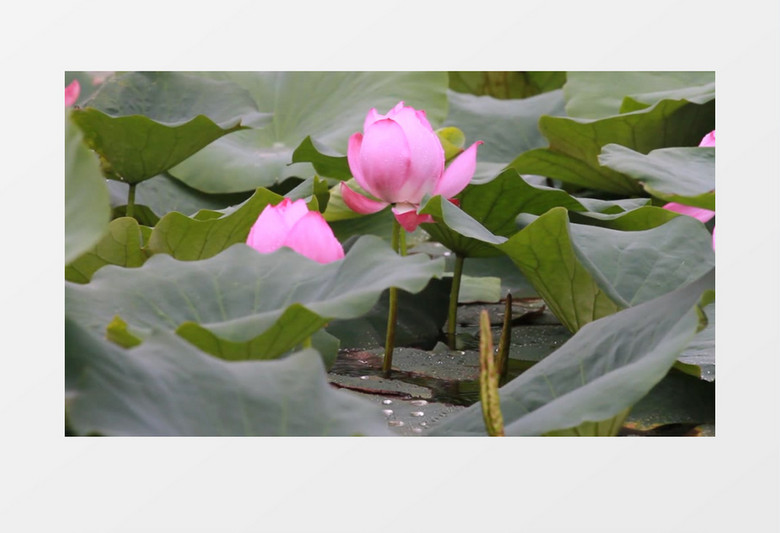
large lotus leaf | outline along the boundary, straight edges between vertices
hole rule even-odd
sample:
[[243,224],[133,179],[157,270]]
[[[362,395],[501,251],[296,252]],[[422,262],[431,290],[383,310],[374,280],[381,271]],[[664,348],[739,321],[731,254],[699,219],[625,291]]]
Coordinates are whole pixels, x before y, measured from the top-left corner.
[[236,192],[271,186],[292,176],[307,178],[315,173],[310,163],[291,163],[293,153],[307,137],[338,154],[346,154],[349,135],[362,130],[367,112],[373,107],[384,114],[402,100],[408,105],[425,110],[432,124],[440,124],[447,113],[447,72],[376,72],[212,72],[198,74],[206,78],[230,80],[245,88],[251,94],[261,111],[274,114],[272,124],[262,129],[234,133],[219,140],[174,168],[171,173],[192,187],[207,192]]
[[502,100],[486,96],[477,96],[449,91],[450,110],[444,125],[457,127],[464,133],[467,146],[478,140],[485,142],[478,149],[475,181],[493,177],[520,154],[531,149],[544,147],[548,144],[538,127],[539,120],[542,115],[564,115],[562,91],[558,90],[519,100]]
[[498,243],[504,240],[496,237],[506,237],[515,233],[518,228],[516,222],[517,215],[521,213],[542,214],[552,207],[561,206],[574,210],[585,210],[582,204],[560,189],[533,187],[513,169],[507,169],[492,180],[478,185],[469,185],[458,197],[460,209],[438,197],[431,198],[419,212],[431,215],[443,223],[431,224],[424,224],[423,228],[436,240],[454,252],[465,257],[490,257],[501,253],[488,243]]
[[697,146],[702,137],[714,129],[715,100],[700,104],[692,103],[685,100],[662,100],[651,107],[634,112],[597,119],[582,119],[566,117],[540,117],[539,128],[549,141],[549,147],[531,150],[519,156],[509,164],[521,173],[545,176],[578,186],[618,194],[632,196],[642,194],[644,189],[633,178],[609,168],[601,166],[598,160],[602,147],[608,144],[619,144],[644,154],[659,148]]
[[631,412],[625,421],[622,434],[628,434],[672,436],[684,434],[707,435],[714,435],[716,419],[716,387],[714,382],[698,379],[681,372],[670,371],[651,391],[632,407]]
[[622,306],[632,306],[657,297],[697,279],[715,266],[715,254],[712,248],[711,235],[701,222],[686,216],[677,216],[661,226],[641,231],[622,231],[587,225],[569,224],[571,243],[578,259],[611,298]]
[[[627,411],[661,381],[696,333],[700,325],[697,304],[703,292],[714,287],[714,270],[693,283],[660,297],[593,322],[585,326],[561,347],[499,390],[501,410],[507,435],[542,435],[585,426],[624,416]],[[480,404],[475,404],[445,420],[431,431],[430,435],[486,435]]]
[[522,272],[525,278],[532,284],[554,314],[571,332],[576,331],[589,322],[616,312],[622,307],[611,299],[583,264],[578,260],[571,242],[566,210],[562,208],[554,208],[498,247],[509,256]]
[[227,210],[226,214],[206,217],[199,213],[191,218],[177,212],[171,212],[162,217],[153,230],[149,239],[148,248],[150,253],[167,253],[180,260],[197,260],[212,257],[232,245],[245,241],[252,226],[263,209],[269,204],[279,203],[283,197],[266,189],[260,188],[247,200],[238,206]]
[[466,257],[488,257],[500,254],[491,245],[506,242],[506,237],[495,234],[470,215],[450,202],[437,195],[431,198],[419,212],[429,214],[436,220],[441,222],[421,224],[421,226],[434,240],[443,244],[457,254]]
[[561,88],[566,80],[566,73],[557,71],[508,72],[504,71],[458,71],[449,73],[450,88],[461,93],[467,93],[481,96],[485,95],[502,99],[521,99]]
[[603,147],[598,159],[600,164],[637,180],[647,192],[662,199],[715,211],[715,149],[711,147],[696,147],[666,148],[654,150],[645,155],[617,144],[610,144]]
[[504,241],[499,237],[507,237],[516,233],[518,229],[517,217],[521,214],[540,215],[555,207],[563,207],[572,212],[586,213],[600,220],[616,218],[645,204],[647,199],[633,199],[609,201],[573,197],[561,189],[532,185],[514,169],[509,168],[488,182],[470,185],[457,197],[460,204],[460,209],[436,197],[429,200],[420,211],[444,222],[444,224],[423,224],[424,228],[430,233],[433,239],[443,244],[453,251],[467,257],[487,257],[499,254],[490,244],[496,244]]
[[[424,289],[416,294],[412,294],[405,291],[398,291],[395,347],[412,346],[425,349],[431,349],[440,338],[442,330],[447,318],[447,310],[451,283],[450,279],[433,279]],[[327,332],[340,339],[342,348],[355,348],[366,349],[378,347],[384,347],[389,305],[389,291],[385,291],[371,310],[359,317],[347,320],[334,320],[327,325]]]
[[194,322],[185,322],[177,328],[176,333],[204,351],[220,358],[233,361],[244,360],[271,359],[277,358],[289,350],[294,346],[302,343],[326,324],[328,320],[307,309],[299,304],[293,304],[285,310],[276,322],[262,333],[246,342],[235,342],[220,338],[206,328]]
[[637,208],[613,214],[608,214],[590,211],[583,212],[569,211],[569,217],[572,222],[580,224],[593,225],[619,230],[630,231],[649,229],[659,226],[680,215],[672,211],[654,206],[646,205]]
[[308,199],[309,210],[316,210],[322,213],[326,210],[330,200],[330,190],[328,186],[328,182],[316,175],[303,181],[286,193],[284,196],[293,200],[300,199]]
[[678,369],[707,381],[715,381],[715,358],[716,354],[715,343],[715,307],[714,302],[704,306],[703,311],[707,318],[707,327],[699,332],[679,357],[676,366]]
[[300,330],[308,329],[308,321],[278,323],[279,319],[290,306],[298,304],[325,319],[358,317],[370,310],[384,290],[392,286],[414,293],[423,289],[431,278],[442,276],[443,260],[431,260],[424,255],[400,256],[378,237],[364,236],[355,243],[342,260],[326,264],[315,263],[285,247],[271,254],[262,254],[243,244],[237,244],[212,258],[199,261],[179,261],[166,254],[153,255],[141,268],[130,269],[108,266],[95,273],[90,284],[82,285],[66,282],[66,314],[81,324],[103,332],[112,317],[119,315],[137,335],[143,336],[153,329],[176,329],[186,322],[196,323],[222,339],[235,342],[248,342],[273,326],[279,329],[291,346],[299,341]]
[[66,111],[65,122],[65,259],[66,265],[95,245],[106,232],[110,218],[109,194],[96,157],[84,144],[82,131],[70,121],[70,111]]
[[689,217],[677,216],[661,226],[641,231],[621,231],[601,227],[569,223],[564,208],[554,208],[498,247],[510,257],[534,286],[560,321],[574,332],[589,322],[673,290],[699,276],[714,266],[714,254],[709,233],[701,223]]
[[346,156],[335,153],[326,147],[320,146],[316,146],[311,137],[307,136],[295,150],[292,154],[292,163],[310,162],[319,175],[342,180],[347,180],[352,177]]
[[[389,243],[392,237],[394,218],[385,210],[376,213],[359,217],[331,221],[326,217],[335,235],[341,242],[345,242],[347,239],[369,234],[379,236]],[[334,197],[331,195],[331,200],[328,205],[330,210],[334,203]],[[407,242],[410,237],[407,234]]]
[[281,360],[228,362],[207,355],[169,331],[154,331],[142,344],[127,350],[103,339],[101,335],[66,319],[65,340],[66,419],[69,431],[79,435],[173,436],[263,436],[392,435],[383,416],[374,404],[330,386],[318,353],[313,350],[304,350]]
[[242,122],[257,124],[260,116],[254,102],[246,91],[234,84],[175,72],[163,73],[129,73],[111,78],[86,102],[84,109],[73,109],[73,117],[84,132],[86,143],[101,156],[106,173],[111,177],[133,184],[152,178],[176,165],[220,137],[243,128]]
[[81,255],[67,266],[65,270],[65,279],[72,282],[83,283],[89,282],[93,274],[102,267],[110,264],[125,267],[139,267],[146,261],[148,255],[143,248],[144,244],[144,233],[150,231],[149,228],[141,227],[134,218],[123,217],[112,220],[108,227],[108,233],[92,248]]
[[[136,210],[143,206],[148,207],[157,217],[161,217],[170,212],[177,212],[190,215],[202,210],[218,210],[239,204],[247,200],[256,191],[228,194],[207,194],[190,187],[165,173],[137,184],[135,192],[135,202]],[[108,184],[112,199],[112,206],[117,207],[126,205],[128,194],[128,184],[109,179]]]
[[635,101],[650,105],[664,99],[684,99],[701,104],[715,98],[715,72],[697,72],[663,71],[645,72],[637,71],[603,72],[574,71],[566,73],[566,82],[563,89],[566,100],[566,111],[569,116],[584,118],[600,118],[625,112],[625,100],[627,96]]

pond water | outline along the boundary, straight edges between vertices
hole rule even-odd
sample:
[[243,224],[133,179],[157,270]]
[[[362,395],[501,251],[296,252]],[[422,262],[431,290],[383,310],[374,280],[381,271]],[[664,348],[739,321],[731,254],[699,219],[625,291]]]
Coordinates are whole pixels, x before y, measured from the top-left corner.
[[[400,436],[423,436],[436,424],[479,400],[479,345],[477,321],[481,309],[488,309],[493,327],[493,338],[497,346],[504,309],[503,304],[477,304],[461,306],[459,310],[459,325],[456,349],[452,350],[441,340],[430,351],[403,346],[394,350],[391,377],[385,378],[382,371],[383,347],[377,346],[341,350],[328,375],[333,386],[348,390],[375,403],[378,409],[385,417],[390,428]],[[714,435],[714,383],[673,371],[634,407],[619,435],[662,436]],[[517,303],[521,312],[512,330],[507,381],[513,379],[564,344],[572,335],[551,313],[533,301]]]

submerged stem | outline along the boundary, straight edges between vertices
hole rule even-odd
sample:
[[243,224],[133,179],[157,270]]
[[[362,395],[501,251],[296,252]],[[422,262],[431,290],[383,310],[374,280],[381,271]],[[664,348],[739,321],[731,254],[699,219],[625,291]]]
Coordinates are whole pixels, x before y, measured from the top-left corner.
[[[385,347],[385,351],[382,368],[384,377],[390,377],[394,347],[397,316],[398,298],[398,291],[396,287],[389,288],[389,307],[386,334]],[[403,256],[406,255],[406,237],[405,232],[398,221],[394,219],[391,245],[393,249],[398,252]]]
[[448,317],[448,323],[447,336],[449,348],[453,350],[456,349],[457,308],[465,255],[456,254],[450,295]]

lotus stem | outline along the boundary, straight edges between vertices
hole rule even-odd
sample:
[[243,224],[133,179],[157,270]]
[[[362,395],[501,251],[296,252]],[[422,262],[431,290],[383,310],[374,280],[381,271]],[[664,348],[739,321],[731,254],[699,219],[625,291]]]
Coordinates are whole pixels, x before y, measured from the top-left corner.
[[133,184],[129,184],[127,204],[126,209],[126,213],[125,213],[127,217],[134,217],[134,213],[135,195],[136,183],[131,183]]
[[512,297],[510,292],[506,296],[504,319],[499,344],[497,356],[497,373],[499,377],[499,383],[504,383],[506,379],[508,371],[508,366],[509,350],[511,338],[512,306]]
[[449,348],[453,351],[456,347],[456,339],[457,313],[459,294],[465,256],[456,253],[449,304],[447,337]]
[[[389,378],[391,374],[392,360],[394,348],[397,317],[398,297],[398,289],[392,286],[389,290],[389,307],[386,334],[385,347],[385,351],[382,368],[384,377]],[[391,245],[394,250],[404,257],[406,254],[406,238],[405,231],[397,220],[394,219]]]
[[487,311],[483,309],[480,314],[480,402],[482,407],[483,419],[489,436],[504,436],[504,429],[503,418],[500,408],[500,400],[498,391],[499,385],[499,378],[495,362],[495,357],[489,316]]

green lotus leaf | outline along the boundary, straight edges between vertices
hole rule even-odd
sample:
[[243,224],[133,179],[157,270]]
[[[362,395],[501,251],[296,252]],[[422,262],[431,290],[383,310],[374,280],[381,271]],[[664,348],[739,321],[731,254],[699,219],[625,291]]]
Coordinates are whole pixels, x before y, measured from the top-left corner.
[[337,154],[325,147],[321,146],[316,146],[310,136],[307,136],[293,152],[291,162],[296,163],[307,162],[311,163],[318,174],[323,176],[341,180],[346,180],[352,177],[347,161],[347,157],[341,154]]
[[545,92],[561,88],[566,80],[566,73],[553,71],[509,72],[483,71],[458,71],[449,73],[450,83],[450,88],[455,91],[477,95],[486,95],[495,98],[508,99],[513,98],[518,99],[527,98]]
[[328,186],[328,182],[316,175],[305,180],[289,191],[284,196],[293,200],[310,198],[308,205],[310,210],[314,210],[322,212],[326,210],[330,200],[330,190]]
[[148,247],[149,253],[165,253],[181,260],[198,260],[214,256],[234,244],[246,241],[249,231],[266,205],[279,203],[283,197],[266,189],[260,188],[247,200],[241,204],[228,209],[223,214],[215,213],[205,216],[201,212],[190,218],[178,212],[172,212],[165,215],[154,228],[149,239]]
[[697,377],[703,380],[713,382],[715,379],[715,357],[716,353],[715,342],[715,306],[713,301],[711,303],[704,305],[702,311],[705,315],[707,319],[707,326],[703,330],[699,331],[691,342],[681,354],[675,367],[686,373]]
[[86,143],[101,156],[104,172],[110,177],[132,184],[141,182],[168,170],[222,136],[246,127],[242,122],[258,124],[261,116],[248,93],[234,84],[206,79],[177,72],[161,73],[129,73],[113,77],[86,101],[83,108],[73,110],[73,120],[82,128]]
[[[500,402],[506,435],[531,435],[560,434],[577,427],[578,431],[610,428],[609,434],[616,434],[614,420],[624,418],[628,410],[664,378],[680,354],[694,337],[700,325],[696,306],[703,292],[714,287],[714,269],[701,278],[672,292],[588,324],[581,329],[561,347],[499,390]],[[477,403],[445,420],[430,431],[432,435],[486,435],[481,405]]]
[[176,333],[204,351],[222,359],[234,361],[245,360],[275,359],[304,341],[327,324],[328,320],[310,311],[300,304],[293,304],[285,310],[276,322],[269,328],[259,335],[245,342],[234,342],[219,337],[204,327],[194,322],[184,322],[177,328]]
[[431,124],[439,124],[445,118],[447,107],[447,72],[209,72],[196,74],[205,78],[231,81],[246,89],[262,111],[273,114],[273,123],[262,129],[239,132],[224,137],[174,168],[170,173],[197,190],[213,193],[237,192],[272,186],[290,177],[309,178],[316,172],[309,162],[292,163],[293,153],[308,137],[324,150],[328,148],[331,154],[346,154],[349,135],[362,131],[366,113],[374,107],[382,114],[386,113],[401,100],[418,109],[424,109]]
[[65,340],[66,423],[70,432],[79,435],[174,436],[340,436],[363,435],[391,436],[384,417],[375,404],[330,386],[318,353],[310,348],[280,360],[227,362],[205,354],[170,331],[154,331],[138,346],[128,349],[121,348],[73,321],[65,320]]
[[634,231],[623,231],[587,225],[569,224],[571,242],[578,259],[589,271],[612,300],[623,306],[633,306],[652,299],[693,281],[715,267],[715,254],[712,248],[711,235],[701,222],[686,216],[679,216],[662,225],[648,230]]
[[509,168],[487,183],[469,185],[458,197],[460,208],[437,197],[431,198],[419,211],[431,215],[441,223],[421,225],[432,238],[458,254],[467,257],[491,257],[501,253],[493,245],[503,243],[503,238],[514,235],[522,223],[518,218],[522,214],[525,219],[535,218],[527,215],[540,215],[555,207],[562,207],[568,210],[570,215],[585,223],[620,229],[650,229],[679,215],[663,209],[646,206],[648,199],[633,199],[603,200],[573,197],[561,189],[532,185],[513,169]]
[[627,109],[627,98],[646,107],[663,100],[686,100],[701,104],[714,99],[715,72],[654,71],[650,72],[633,71],[599,72],[574,71],[566,73],[566,82],[563,89],[566,100],[566,112],[570,117],[591,118],[601,118],[637,109]]
[[621,307],[611,299],[586,268],[578,260],[571,242],[568,230],[569,226],[565,208],[554,208],[515,235],[499,247],[518,267],[526,278],[534,287],[558,319],[572,332],[576,331],[584,325],[597,319],[617,312]]
[[715,100],[700,104],[692,103],[685,100],[663,100],[646,109],[599,119],[585,119],[543,116],[539,122],[539,128],[549,141],[549,147],[526,151],[509,164],[523,174],[541,175],[580,187],[629,196],[641,195],[644,191],[636,180],[624,174],[600,165],[598,157],[605,145],[618,144],[644,154],[659,148],[697,146],[702,137],[714,129]]
[[[394,217],[385,210],[373,214],[361,216],[339,219],[331,221],[327,218],[327,213],[333,213],[332,208],[336,199],[333,194],[333,190],[331,190],[331,197],[328,209],[324,215],[328,221],[336,237],[346,245],[348,240],[357,238],[363,235],[375,235],[380,237],[389,243],[391,242],[394,222]],[[407,235],[407,244],[411,239],[411,235]],[[339,195],[338,201],[344,204]]]
[[[72,319],[96,331],[104,332],[110,318],[118,314],[139,337],[160,329],[175,331],[191,321],[222,340],[249,345],[225,348],[224,353],[235,353],[239,348],[253,355],[253,340],[271,328],[276,328],[281,336],[278,342],[292,347],[311,334],[311,312],[322,320],[355,318],[369,312],[385,289],[393,286],[412,293],[421,291],[430,280],[443,274],[443,260],[432,260],[423,255],[400,256],[378,237],[364,236],[355,243],[342,260],[326,264],[311,261],[287,248],[268,254],[262,254],[243,244],[237,244],[211,258],[198,261],[179,261],[166,254],[153,255],[141,268],[131,269],[108,266],[95,273],[90,283],[85,285],[66,282],[66,314]],[[305,306],[304,319],[290,321],[290,306]],[[216,345],[212,340],[199,335],[187,337],[202,340],[204,350]]]
[[96,157],[84,144],[82,131],[70,120],[72,111],[66,111],[65,125],[65,264],[67,265],[95,245],[107,231],[110,218],[109,194]]
[[560,189],[533,187],[513,169],[508,169],[486,183],[470,185],[458,196],[460,208],[435,196],[425,204],[419,212],[433,216],[444,223],[421,225],[434,239],[454,252],[465,257],[488,257],[501,254],[490,244],[498,244],[517,231],[516,217],[521,213],[541,214],[558,205],[578,212],[587,210],[581,203]]
[[510,257],[543,298],[552,311],[570,331],[575,332],[589,322],[673,290],[699,276],[714,266],[714,254],[709,233],[701,223],[689,217],[677,216],[661,226],[641,231],[622,231],[588,225],[570,224],[564,208],[553,208],[498,247]]
[[520,154],[531,149],[544,147],[547,143],[539,128],[539,119],[544,115],[564,115],[562,91],[558,90],[521,100],[501,100],[486,96],[477,96],[449,91],[449,113],[443,125],[457,127],[465,134],[465,147],[478,140],[485,142],[478,148],[477,167],[474,178],[475,184],[494,177]]
[[666,148],[654,150],[645,155],[617,144],[609,144],[603,147],[598,159],[600,164],[637,180],[648,193],[666,201],[671,201],[715,211],[715,149],[711,147],[698,147]]
[[[136,217],[138,210],[146,206],[159,218],[170,212],[177,212],[189,215],[205,210],[220,210],[237,205],[247,200],[255,191],[227,194],[208,194],[189,187],[166,173],[164,173],[153,178],[137,184],[135,194]],[[108,180],[107,182],[112,198],[112,206],[118,207],[126,205],[128,194],[128,185],[115,180]]]
[[67,266],[65,270],[65,280],[80,283],[88,283],[95,272],[106,265],[116,265],[129,268],[141,266],[146,260],[148,255],[144,249],[144,233],[148,239],[149,228],[139,226],[138,222],[132,218],[123,217],[112,220],[108,226],[108,233],[91,249],[85,252]]
[[650,229],[659,226],[680,215],[672,211],[659,207],[646,205],[631,210],[613,214],[606,214],[589,211],[583,212],[569,211],[569,219],[574,223],[599,226],[618,230],[631,231]]
[[[396,328],[395,333],[395,345],[399,347],[404,346],[413,346],[421,348],[432,348],[440,338],[447,318],[447,309],[451,284],[449,279],[432,279],[424,289],[414,294],[404,291],[398,291]],[[363,349],[384,347],[386,338],[387,320],[389,309],[389,291],[384,291],[374,306],[367,312],[356,318],[343,320],[333,320],[327,326],[326,331],[341,340],[341,348],[352,349],[356,348]]]

